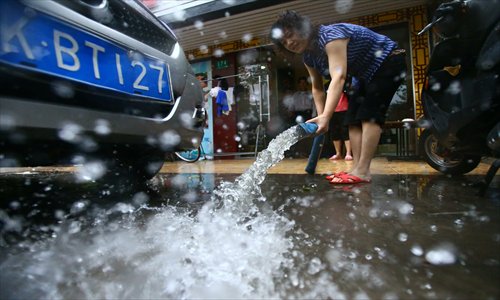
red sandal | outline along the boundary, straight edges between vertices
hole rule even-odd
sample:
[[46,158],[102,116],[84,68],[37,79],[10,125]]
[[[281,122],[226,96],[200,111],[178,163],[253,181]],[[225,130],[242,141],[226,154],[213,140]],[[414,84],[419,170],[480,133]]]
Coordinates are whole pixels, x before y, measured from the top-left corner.
[[336,177],[340,179],[340,181],[333,181],[335,177],[333,178],[330,181],[331,184],[351,184],[364,183],[368,183],[372,181],[370,180],[366,180],[354,175],[348,174],[344,174]]
[[349,173],[342,171],[341,172],[337,172],[327,176],[325,178],[330,181],[331,180],[336,177],[340,177]]

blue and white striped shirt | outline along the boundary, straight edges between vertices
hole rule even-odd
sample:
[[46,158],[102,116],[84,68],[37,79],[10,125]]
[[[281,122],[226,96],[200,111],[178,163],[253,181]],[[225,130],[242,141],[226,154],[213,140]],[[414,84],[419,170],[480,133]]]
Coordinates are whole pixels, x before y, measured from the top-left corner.
[[317,49],[311,50],[307,50],[303,54],[303,60],[306,65],[315,69],[325,76],[329,75],[328,61],[325,49],[326,44],[334,40],[349,38],[347,49],[347,72],[352,75],[358,78],[369,82],[374,74],[378,69],[386,58],[393,50],[397,48],[397,44],[386,36],[376,33],[365,27],[353,24],[343,23],[337,23],[329,25],[320,25],[318,34]]

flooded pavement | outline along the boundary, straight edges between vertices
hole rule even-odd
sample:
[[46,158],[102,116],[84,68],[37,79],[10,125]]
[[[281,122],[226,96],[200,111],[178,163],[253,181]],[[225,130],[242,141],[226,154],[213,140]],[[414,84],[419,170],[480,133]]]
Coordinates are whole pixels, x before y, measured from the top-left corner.
[[105,185],[76,183],[73,173],[26,173],[22,174],[0,174],[2,235],[0,277],[2,299],[64,298],[111,299],[163,298],[330,299],[496,299],[500,298],[500,181],[498,175],[484,197],[479,197],[473,184],[482,178],[476,176],[450,178],[440,175],[374,175],[372,184],[333,186],[319,175],[260,174],[261,185],[246,182],[245,174],[161,174],[144,186],[122,186],[118,183]]

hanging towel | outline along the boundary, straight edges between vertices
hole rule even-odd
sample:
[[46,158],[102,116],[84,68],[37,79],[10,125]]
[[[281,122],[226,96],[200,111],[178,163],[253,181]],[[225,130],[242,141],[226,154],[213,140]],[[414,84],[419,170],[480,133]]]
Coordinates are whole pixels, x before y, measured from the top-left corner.
[[226,93],[227,97],[227,99],[229,110],[230,112],[232,109],[232,105],[236,104],[235,103],[234,96],[234,87],[229,87]]
[[219,90],[216,100],[217,110],[217,116],[219,116],[222,114],[228,115],[229,113],[229,108],[227,99],[227,95],[225,91],[223,90]]
[[217,87],[212,88],[209,92],[210,97],[217,97],[218,93],[221,89],[221,88],[217,86]]

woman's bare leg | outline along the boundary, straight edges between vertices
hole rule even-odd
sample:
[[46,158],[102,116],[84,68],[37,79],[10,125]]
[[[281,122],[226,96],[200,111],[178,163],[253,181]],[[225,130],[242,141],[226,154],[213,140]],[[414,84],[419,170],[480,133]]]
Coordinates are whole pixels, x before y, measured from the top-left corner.
[[349,126],[349,133],[350,145],[352,153],[353,159],[352,169],[353,171],[356,167],[359,161],[360,157],[362,140],[362,128],[359,126]]
[[382,130],[380,125],[376,123],[367,121],[362,123],[360,150],[359,154],[355,154],[353,141],[351,138],[352,149],[353,147],[353,153],[357,158],[356,163],[350,173],[353,175],[360,177],[364,179],[370,179],[371,177],[370,168],[371,162],[376,152],[379,142]]

